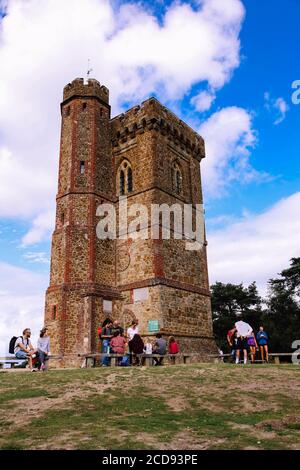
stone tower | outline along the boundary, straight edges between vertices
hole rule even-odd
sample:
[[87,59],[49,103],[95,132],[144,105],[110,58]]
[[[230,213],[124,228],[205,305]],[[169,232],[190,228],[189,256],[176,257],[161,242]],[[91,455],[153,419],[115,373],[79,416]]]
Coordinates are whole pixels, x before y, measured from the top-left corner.
[[52,243],[50,286],[46,295],[45,322],[49,326],[53,353],[64,355],[63,364],[78,363],[78,353],[97,352],[97,327],[107,316],[119,320],[126,327],[133,318],[138,318],[142,336],[153,336],[157,330],[166,335],[175,335],[183,350],[204,354],[214,349],[207,268],[206,247],[198,251],[185,250],[185,241],[172,238],[166,240],[161,237],[161,227],[164,223],[159,219],[160,236],[154,240],[150,237],[152,221],[140,228],[140,235],[146,231],[150,236],[131,237],[129,232],[127,238],[121,235],[116,239],[100,240],[95,233],[99,218],[96,214],[97,208],[105,202],[114,205],[119,216],[119,196],[126,196],[128,209],[134,209],[134,204],[142,204],[151,211],[151,204],[181,205],[192,204],[194,213],[197,205],[202,203],[200,163],[205,154],[203,139],[153,97],[111,120],[108,89],[91,78],[86,85],[82,79],[76,79],[65,87],[61,106],[62,122],[56,220]]

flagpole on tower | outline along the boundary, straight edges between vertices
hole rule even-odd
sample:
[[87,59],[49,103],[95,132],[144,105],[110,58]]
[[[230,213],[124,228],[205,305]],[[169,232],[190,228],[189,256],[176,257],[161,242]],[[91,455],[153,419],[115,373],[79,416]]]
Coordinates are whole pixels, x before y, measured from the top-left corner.
[[90,77],[90,74],[93,70],[90,65],[90,59],[88,59],[87,75],[87,81]]

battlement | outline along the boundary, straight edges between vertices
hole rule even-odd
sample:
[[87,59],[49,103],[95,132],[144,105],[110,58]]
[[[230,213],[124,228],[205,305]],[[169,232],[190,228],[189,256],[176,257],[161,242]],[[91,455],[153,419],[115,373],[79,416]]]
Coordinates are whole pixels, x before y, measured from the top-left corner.
[[177,117],[174,113],[161,104],[156,98],[152,97],[142,103],[115,117],[111,121],[112,141],[113,147],[117,147],[131,139],[135,138],[136,134],[142,133],[148,130],[154,130],[160,132],[164,135],[176,145],[187,152],[192,154],[199,160],[205,157],[204,139],[183,121]]
[[63,92],[63,101],[69,100],[73,97],[79,97],[77,96],[88,97],[96,97],[105,103],[109,104],[109,90],[105,86],[100,84],[96,79],[88,79],[88,83],[85,83],[83,78],[76,78],[70,83],[65,86]]

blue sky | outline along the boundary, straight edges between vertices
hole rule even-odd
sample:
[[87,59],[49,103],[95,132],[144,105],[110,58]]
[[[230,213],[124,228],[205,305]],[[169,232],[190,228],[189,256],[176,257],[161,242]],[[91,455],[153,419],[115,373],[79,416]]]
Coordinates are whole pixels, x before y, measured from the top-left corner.
[[[110,88],[113,115],[153,94],[198,131],[205,133],[207,156],[202,169],[208,233],[210,281],[239,282],[247,283],[257,279],[261,291],[265,292],[267,280],[285,267],[292,256],[300,256],[299,219],[300,192],[299,135],[300,106],[292,104],[292,82],[300,78],[299,52],[300,47],[299,28],[300,2],[296,0],[244,0],[147,1],[67,0],[59,4],[50,0],[41,0],[37,9],[34,0],[0,1],[0,10],[4,16],[0,20],[0,170],[2,178],[0,189],[0,308],[15,317],[35,315],[41,321],[44,291],[48,281],[51,233],[53,228],[57,174],[60,117],[59,108],[63,86],[77,76],[84,76],[89,57],[95,78]],[[211,101],[206,105],[196,100],[204,94]],[[25,293],[18,280],[28,278]]]
[[[300,108],[291,103],[291,82],[300,77],[299,50],[299,38],[298,21],[300,10],[300,3],[296,0],[275,0],[270,7],[270,0],[244,0],[246,14],[240,34],[241,46],[241,64],[232,72],[232,78],[217,93],[217,98],[208,111],[199,113],[190,106],[190,97],[205,86],[202,81],[193,85],[187,94],[175,106],[176,111],[189,122],[202,122],[219,109],[229,106],[243,107],[253,114],[253,127],[257,135],[257,143],[251,153],[251,164],[256,169],[270,174],[270,181],[245,185],[233,184],[223,197],[206,200],[208,224],[210,219],[220,216],[240,217],[246,211],[257,213],[263,211],[280,199],[298,191],[300,185],[299,144],[299,118]],[[20,266],[47,272],[48,266],[42,262],[35,263],[32,259],[27,259],[20,241],[29,229],[30,221],[10,218],[2,218],[0,229],[0,255],[2,260]],[[274,125],[275,111],[265,109],[264,95],[268,91],[273,99],[283,97],[289,107],[285,120],[279,125]],[[163,23],[164,14],[173,1],[159,1],[153,2],[139,2]],[[49,238],[32,246],[32,252],[49,254]],[[115,11],[119,11],[120,5],[129,3],[127,1],[114,2]],[[196,8],[197,2],[183,2]],[[124,109],[133,102],[123,103]],[[54,179],[53,186],[57,185]]]

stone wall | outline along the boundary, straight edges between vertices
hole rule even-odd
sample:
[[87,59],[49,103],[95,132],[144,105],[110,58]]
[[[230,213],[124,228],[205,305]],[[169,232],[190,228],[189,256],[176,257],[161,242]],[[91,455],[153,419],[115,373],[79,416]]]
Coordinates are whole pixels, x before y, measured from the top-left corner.
[[[204,140],[181,120],[153,98],[110,120],[109,94],[107,89],[94,79],[85,84],[83,79],[76,79],[64,88],[64,98],[61,107],[62,116],[59,178],[57,199],[56,224],[52,242],[50,286],[46,296],[45,321],[49,325],[53,352],[66,354],[61,364],[78,364],[78,354],[99,350],[97,328],[106,316],[119,319],[126,328],[135,317],[139,319],[141,332],[145,337],[154,335],[149,330],[149,320],[158,320],[160,328],[164,334],[177,336],[184,351],[202,352],[214,349],[207,270],[206,249],[197,252],[185,250],[185,240],[161,240],[161,222],[160,237],[156,240],[130,237],[124,241],[120,232],[118,240],[99,240],[96,235],[96,228],[100,218],[95,214],[100,204],[113,203],[119,218],[120,169],[125,160],[132,170],[132,191],[127,195],[128,210],[133,210],[136,204],[144,204],[150,213],[151,204],[192,204],[195,219],[196,205],[202,203],[200,164],[205,155]],[[180,173],[180,192],[174,185],[174,164]],[[103,308],[103,300],[112,300],[112,312],[105,312]],[[139,289],[144,289],[148,297],[137,301]],[[151,230],[150,219],[149,224],[140,230],[140,235]],[[171,237],[174,228],[171,223]]]

